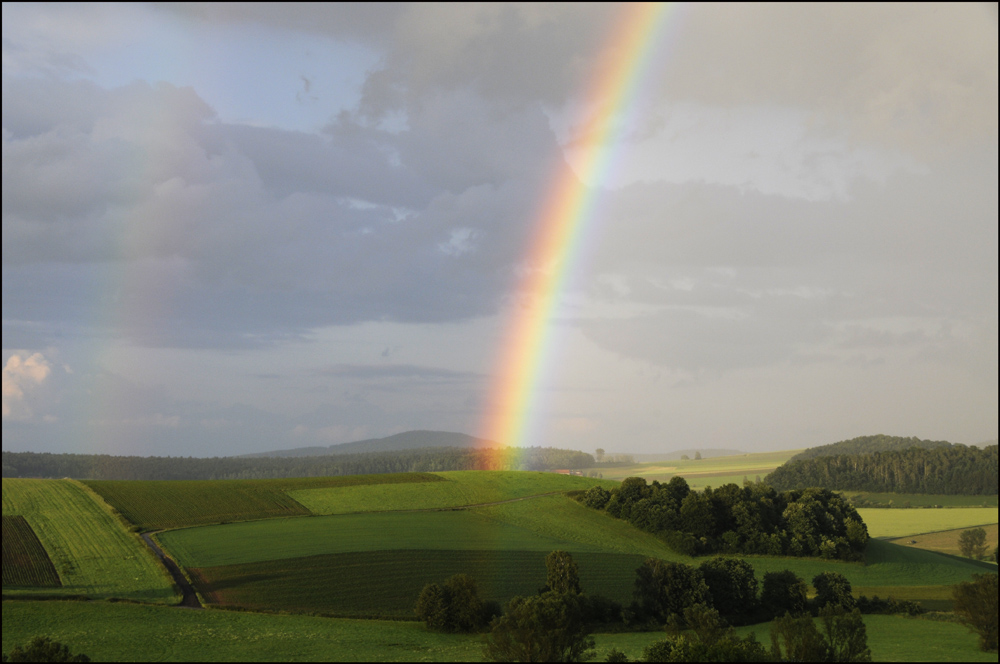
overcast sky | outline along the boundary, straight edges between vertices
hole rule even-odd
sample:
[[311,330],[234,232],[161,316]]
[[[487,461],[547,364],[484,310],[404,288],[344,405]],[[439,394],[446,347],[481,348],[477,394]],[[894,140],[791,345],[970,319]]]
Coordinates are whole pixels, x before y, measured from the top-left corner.
[[[612,46],[608,41],[621,9],[614,5],[44,5],[3,3],[3,450],[209,456],[338,443],[422,428],[480,434],[505,328],[523,301],[519,287],[542,202],[559,172],[580,168],[579,139],[593,110],[584,96]],[[558,343],[539,385],[530,445],[650,453],[686,448],[791,449],[878,433],[974,443],[996,438],[998,422],[998,40],[996,5],[697,5],[672,8],[642,88],[620,120],[618,157],[595,187],[599,212],[586,254],[550,322]]]

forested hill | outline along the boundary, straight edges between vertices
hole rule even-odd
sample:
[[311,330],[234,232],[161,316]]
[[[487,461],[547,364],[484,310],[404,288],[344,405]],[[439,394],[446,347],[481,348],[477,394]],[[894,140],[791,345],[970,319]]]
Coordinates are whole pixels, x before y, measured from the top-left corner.
[[256,458],[234,457],[197,458],[187,457],[150,457],[14,452],[2,451],[2,477],[145,480],[150,479],[247,479],[330,476],[406,472],[427,472],[453,470],[534,470],[575,469],[592,466],[596,463],[591,455],[579,451],[534,447],[524,448],[471,450],[459,448],[432,448],[399,451],[302,457],[272,457]]
[[993,445],[983,449],[956,444],[951,446],[926,449],[915,447],[906,450],[865,454],[828,456],[802,460],[791,460],[773,471],[764,481],[776,489],[783,490],[816,486],[837,490],[964,495],[995,495],[998,491],[998,446]]
[[490,447],[499,447],[496,443],[462,433],[439,431],[416,430],[405,432],[382,438],[370,439],[328,446],[315,446],[240,455],[244,457],[293,457],[397,451],[431,448],[457,448],[476,449]]
[[914,437],[889,436],[882,434],[864,436],[821,446],[810,448],[792,457],[791,461],[810,459],[827,456],[862,454],[868,454],[879,452],[901,451],[915,447],[926,449],[949,447],[952,443],[945,441],[924,440]]

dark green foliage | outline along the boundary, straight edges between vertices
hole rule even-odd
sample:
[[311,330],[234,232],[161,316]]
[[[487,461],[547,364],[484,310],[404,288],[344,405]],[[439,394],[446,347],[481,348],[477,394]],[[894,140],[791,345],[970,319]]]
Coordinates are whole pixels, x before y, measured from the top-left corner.
[[958,495],[995,495],[998,491],[998,447],[994,445],[982,449],[955,444],[950,446],[925,449],[915,447],[897,451],[831,456],[789,461],[770,473],[764,481],[780,490],[814,486],[834,487],[840,490]]
[[684,620],[693,630],[693,637],[683,634],[676,633],[647,647],[643,653],[643,661],[650,662],[758,662],[771,661],[768,652],[756,639],[753,634],[743,639],[736,636],[732,628],[726,625],[718,612],[702,604],[698,604],[684,610]]
[[752,566],[742,559],[730,558],[715,558],[702,564],[699,568],[708,587],[714,608],[731,621],[735,616],[746,616],[753,613],[757,606],[758,583]]
[[900,614],[914,616],[926,613],[926,609],[919,602],[910,600],[899,600],[891,596],[885,599],[879,598],[877,594],[869,598],[863,595],[856,598],[856,606],[864,615],[874,614],[891,615]]
[[769,615],[778,616],[788,613],[795,615],[807,612],[807,588],[805,582],[789,569],[779,572],[768,572],[764,574],[761,596],[761,605]]
[[486,615],[486,607],[479,597],[477,584],[473,578],[465,574],[451,576],[442,587],[435,583],[426,585],[418,598],[415,609],[416,617],[427,625],[431,629],[448,632],[473,632],[482,629],[488,622],[491,616]]
[[857,609],[847,612],[841,607],[830,606],[821,611],[820,616],[823,632],[818,629],[812,617],[808,615],[793,616],[787,613],[773,622],[771,632],[771,656],[776,661],[813,662],[871,662],[871,653],[867,645],[867,633],[861,614]]
[[35,636],[24,646],[15,646],[9,653],[3,656],[3,661],[8,662],[91,662],[90,658],[83,654],[72,654],[68,646],[54,641],[48,637]]
[[2,581],[5,586],[61,587],[61,581],[50,558],[28,522],[23,516],[5,515],[2,518]]
[[605,508],[611,495],[609,491],[600,486],[593,486],[584,493],[582,501],[584,505],[591,508],[600,510]]
[[487,660],[501,662],[576,662],[585,661],[593,656],[594,641],[589,634],[580,604],[580,597],[574,594],[560,594],[547,592],[540,595],[513,598],[502,616],[493,620],[484,648],[484,655]]
[[871,436],[863,436],[835,443],[810,448],[794,456],[790,461],[806,460],[821,457],[841,455],[868,454],[879,452],[901,451],[913,448],[930,449],[950,447],[952,444],[946,441],[938,441],[924,440],[914,437],[887,436],[882,434]]
[[564,551],[557,550],[550,553],[546,558],[547,582],[546,588],[551,591],[560,594],[570,593],[579,594],[581,591],[578,568],[571,555]]
[[607,514],[628,521],[640,529],[655,533],[676,551],[688,555],[718,552],[769,555],[821,556],[829,559],[862,560],[868,539],[867,529],[855,509],[840,496],[824,489],[811,489],[778,494],[771,487],[757,483],[748,483],[742,488],[729,483],[714,491],[709,488],[700,493],[691,492],[683,478],[675,477],[667,484],[647,484],[645,478],[629,477],[611,492],[606,502],[603,491],[590,490],[583,502],[597,510],[602,503]]
[[700,570],[681,563],[666,562],[648,557],[636,571],[634,596],[636,601],[637,612],[645,618],[654,619],[663,623],[673,616],[681,617],[685,608],[698,604],[709,604],[712,600]]
[[812,581],[813,586],[816,590],[815,605],[818,610],[828,607],[840,606],[849,611],[854,608],[856,603],[852,593],[851,583],[842,575],[834,572],[822,572],[814,577]]
[[980,649],[986,651],[996,651],[998,647],[998,575],[994,573],[973,575],[973,581],[959,583],[953,588],[954,611],[960,621],[978,634]]
[[963,556],[977,559],[982,559],[985,555],[987,549],[986,538],[986,531],[982,528],[976,528],[964,531],[960,534],[958,543],[960,551]]
[[3,477],[70,478],[104,480],[188,480],[290,478],[462,470],[542,470],[591,467],[595,464],[592,456],[579,451],[537,447],[519,448],[498,454],[496,450],[453,447],[430,448],[303,457],[146,457],[19,452],[2,452]]
[[608,653],[604,661],[611,663],[624,663],[629,661],[629,660],[626,654],[616,648],[612,648]]

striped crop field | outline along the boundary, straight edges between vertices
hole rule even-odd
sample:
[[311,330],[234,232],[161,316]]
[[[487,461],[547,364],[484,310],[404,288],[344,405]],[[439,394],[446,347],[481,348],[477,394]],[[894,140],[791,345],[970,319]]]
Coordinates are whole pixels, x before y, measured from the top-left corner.
[[19,515],[15,516],[3,515],[2,520],[2,581],[4,586],[59,587],[61,583],[55,569],[44,548],[25,518]]
[[413,483],[440,482],[444,479],[432,473],[400,473],[393,474],[341,476],[337,477],[253,480],[165,480],[135,481],[89,480],[84,483],[101,496],[128,520],[144,531],[217,523],[305,515],[311,514],[308,509],[288,495],[289,491],[320,488]]
[[857,510],[866,524],[871,537],[890,538],[899,538],[904,536],[985,525],[998,523],[998,507],[970,507],[959,509],[947,508],[899,509],[862,508]]
[[[102,500],[81,483],[73,480],[48,480],[3,478],[2,483],[3,516],[22,516],[31,527],[53,564],[62,584],[57,594],[125,598],[156,602],[171,602],[179,599],[169,575],[135,534],[131,533]],[[32,595],[53,593],[52,589],[20,587],[12,590],[5,587],[5,594]]]
[[[504,604],[515,595],[533,595],[546,583],[545,562],[546,551],[503,550],[395,550],[324,555],[188,570],[196,588],[207,601],[224,606],[315,613],[345,617],[412,619],[415,602],[422,588],[429,583],[440,583],[454,574],[465,573],[476,579],[482,598]],[[573,554],[579,567],[581,584],[588,592],[605,596],[627,605],[630,601],[636,570],[644,560],[642,556],[593,552],[578,552]]]
[[448,471],[433,474],[445,480],[431,484],[400,483],[389,486],[375,485],[301,489],[289,491],[288,495],[316,514],[341,514],[378,511],[449,508],[511,500],[542,494],[587,489],[598,484],[610,489],[618,482],[544,472],[510,471]]

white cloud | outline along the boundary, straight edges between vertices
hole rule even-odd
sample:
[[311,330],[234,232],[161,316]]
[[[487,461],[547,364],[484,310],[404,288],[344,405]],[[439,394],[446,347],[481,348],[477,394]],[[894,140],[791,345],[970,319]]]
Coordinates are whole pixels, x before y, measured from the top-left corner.
[[49,377],[52,371],[51,363],[41,353],[19,350],[13,352],[8,358],[2,373],[2,416],[4,420],[28,420],[32,419],[38,406],[34,401],[39,389]]

